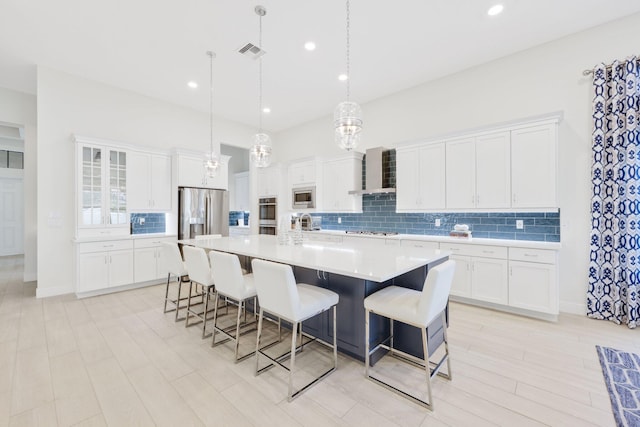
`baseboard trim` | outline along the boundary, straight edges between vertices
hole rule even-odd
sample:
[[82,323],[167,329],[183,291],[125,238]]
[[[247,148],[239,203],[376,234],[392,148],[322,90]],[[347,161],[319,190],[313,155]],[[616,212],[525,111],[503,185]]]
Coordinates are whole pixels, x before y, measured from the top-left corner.
[[449,300],[467,304],[502,312],[529,317],[552,322],[557,322],[558,318],[558,314],[552,314],[523,309],[487,302],[465,297],[451,295]]
[[36,298],[44,298],[56,296],[69,294],[73,293],[73,289],[68,287],[62,286],[55,287],[46,288],[36,287]]
[[80,299],[90,297],[108,294],[124,291],[141,288],[143,287],[152,286],[164,283],[167,279],[159,279],[150,281],[125,285],[116,287],[110,287],[96,290],[81,292],[76,292],[76,296]]
[[563,313],[573,314],[585,316],[587,311],[586,304],[567,302],[560,302],[560,311]]

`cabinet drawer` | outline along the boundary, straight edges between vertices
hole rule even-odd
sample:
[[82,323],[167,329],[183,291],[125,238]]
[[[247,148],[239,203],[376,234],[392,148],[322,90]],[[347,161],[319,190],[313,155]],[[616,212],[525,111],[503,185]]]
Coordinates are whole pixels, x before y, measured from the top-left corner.
[[509,260],[532,262],[551,264],[555,264],[557,257],[557,252],[553,250],[538,249],[518,248],[509,248]]
[[161,246],[162,242],[176,242],[176,237],[157,237],[155,238],[140,238],[134,239],[134,246],[136,249],[141,248],[146,248],[157,247]]
[[478,257],[490,258],[503,259],[507,259],[508,255],[508,250],[506,247],[474,245],[470,247],[472,257],[473,256]]
[[94,242],[80,243],[79,246],[79,252],[82,253],[103,252],[108,251],[133,249],[133,241],[129,239],[127,240],[115,240]]
[[[419,240],[402,240],[401,245],[403,247],[410,247],[427,249],[431,250],[435,250],[439,249],[439,244],[436,242],[425,241]],[[454,252],[457,253],[459,252]]]
[[449,251],[456,255],[462,255],[469,256],[474,255],[470,245],[467,245],[455,243],[440,243],[440,249],[445,251]]

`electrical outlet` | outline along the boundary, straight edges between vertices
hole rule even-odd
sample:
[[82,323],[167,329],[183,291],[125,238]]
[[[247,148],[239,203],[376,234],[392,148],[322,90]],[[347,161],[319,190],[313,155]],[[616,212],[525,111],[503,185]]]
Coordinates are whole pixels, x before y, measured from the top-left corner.
[[145,223],[145,218],[143,217],[141,217],[138,219],[139,225],[144,225]]
[[516,220],[516,228],[519,229],[523,229],[524,223],[523,225],[523,220]]
[[341,224],[342,220],[341,222],[341,217],[338,217],[338,224]]
[[435,225],[436,227],[440,227],[441,225],[441,220],[442,219],[439,218],[435,219]]

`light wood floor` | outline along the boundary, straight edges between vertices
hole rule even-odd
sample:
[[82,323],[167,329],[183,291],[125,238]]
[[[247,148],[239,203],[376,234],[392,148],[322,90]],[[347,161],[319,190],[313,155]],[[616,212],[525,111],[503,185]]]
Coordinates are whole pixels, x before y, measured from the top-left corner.
[[603,345],[640,353],[638,332],[611,323],[563,314],[557,324],[451,303],[450,337],[454,378],[451,382],[439,378],[434,381],[435,413],[426,410],[363,378],[363,364],[340,355],[338,370],[290,404],[286,400],[286,373],[277,367],[256,378],[253,374],[254,358],[233,365],[231,346],[210,347],[210,340],[201,340],[199,326],[185,329],[182,322],[174,323],[172,314],[162,314],[163,285],[81,300],[71,296],[35,299],[35,284],[22,282],[22,257],[0,258],[0,426],[73,425],[100,426],[153,425],[182,426],[197,425],[270,426],[309,425],[390,426],[536,426],[613,426],[614,422],[594,345]]

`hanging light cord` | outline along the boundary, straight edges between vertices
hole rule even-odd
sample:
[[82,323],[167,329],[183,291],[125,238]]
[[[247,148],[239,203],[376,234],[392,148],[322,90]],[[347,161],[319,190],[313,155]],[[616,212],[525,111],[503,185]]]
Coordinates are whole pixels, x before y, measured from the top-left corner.
[[350,99],[350,81],[351,77],[350,70],[350,4],[349,0],[347,0],[346,3],[346,44],[347,50],[346,48],[347,72],[347,101],[351,100]]
[[[258,85],[259,93],[259,103],[258,107],[259,113],[259,133],[262,133],[262,56],[259,59],[259,81]],[[263,50],[262,43],[262,16],[264,15],[259,15],[259,48]]]
[[214,53],[210,51],[207,52],[210,58],[210,150],[213,154],[213,61]]

